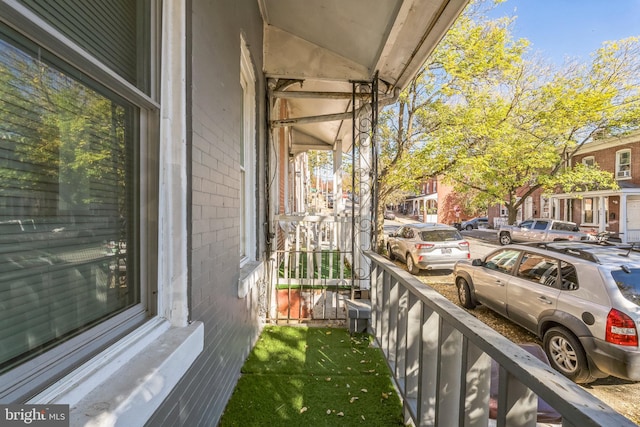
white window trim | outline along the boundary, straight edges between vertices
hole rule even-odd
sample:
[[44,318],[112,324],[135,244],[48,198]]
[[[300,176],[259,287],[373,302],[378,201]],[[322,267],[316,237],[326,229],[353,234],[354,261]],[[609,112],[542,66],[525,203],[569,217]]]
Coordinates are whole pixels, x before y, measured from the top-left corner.
[[[632,179],[631,172],[631,167],[632,163],[631,158],[631,149],[624,149],[616,151],[615,164],[615,176],[617,180],[627,180]],[[620,156],[625,153],[629,153],[629,163],[628,165],[629,169],[625,171],[621,171]]]
[[[240,266],[255,260],[256,244],[255,214],[256,210],[255,203],[256,194],[255,190],[256,174],[255,152],[256,130],[255,110],[256,106],[255,97],[255,77],[249,49],[243,36],[241,34],[240,81],[242,88],[243,104],[243,123],[244,153],[245,173],[245,187],[240,189],[244,194],[244,211],[240,214],[245,216],[244,228],[240,233],[244,233],[245,243],[245,254],[241,257]],[[242,226],[242,220],[239,225]]]
[[[582,199],[581,208],[581,225],[594,225],[598,224],[599,218],[599,198],[595,197],[586,197]],[[590,199],[592,202],[592,206],[591,210],[592,214],[592,221],[588,222],[586,220],[585,200]]]
[[588,162],[590,161],[592,165],[595,165],[595,157],[593,156],[587,156],[582,159],[582,163],[585,165],[586,165],[590,164]]

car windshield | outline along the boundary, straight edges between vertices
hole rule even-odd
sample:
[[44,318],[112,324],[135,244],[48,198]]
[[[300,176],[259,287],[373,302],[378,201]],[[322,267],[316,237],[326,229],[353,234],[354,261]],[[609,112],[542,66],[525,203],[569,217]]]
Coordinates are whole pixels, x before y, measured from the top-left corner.
[[610,271],[622,295],[628,300],[640,306],[640,268],[621,268],[623,269]]
[[432,242],[445,241],[449,241],[462,240],[460,233],[456,230],[429,230],[427,231],[421,231],[420,234],[421,240],[426,241]]

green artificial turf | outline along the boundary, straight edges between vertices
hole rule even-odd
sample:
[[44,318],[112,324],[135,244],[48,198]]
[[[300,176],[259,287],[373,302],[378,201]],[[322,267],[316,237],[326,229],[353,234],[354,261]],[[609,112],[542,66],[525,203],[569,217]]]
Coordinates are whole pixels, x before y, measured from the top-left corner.
[[380,349],[371,346],[371,337],[366,334],[350,335],[346,329],[336,328],[315,328],[284,326],[266,326],[243,368],[241,377],[218,426],[349,426],[353,425],[380,426],[402,425],[402,406],[390,380],[390,373]]

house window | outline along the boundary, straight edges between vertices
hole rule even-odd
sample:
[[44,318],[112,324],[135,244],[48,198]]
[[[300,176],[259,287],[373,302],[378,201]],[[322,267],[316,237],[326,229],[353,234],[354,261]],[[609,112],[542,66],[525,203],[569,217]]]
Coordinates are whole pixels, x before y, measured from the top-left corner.
[[582,163],[587,166],[591,167],[595,166],[595,157],[593,156],[587,156],[589,157],[585,157],[582,159]]
[[255,162],[254,158],[255,148],[255,78],[249,51],[243,37],[241,37],[241,70],[240,81],[242,89],[242,121],[240,142],[240,253],[241,265],[248,261],[255,260],[255,222],[256,218],[255,199]]
[[[147,298],[151,293],[140,278],[149,276],[140,261],[156,252],[150,243],[140,241],[145,220],[154,221],[146,209],[147,189],[139,183],[153,181],[142,177],[141,153],[149,148],[148,133],[153,124],[153,102],[139,91],[130,89],[140,81],[149,82],[143,59],[149,52],[149,37],[129,38],[141,56],[125,67],[134,74],[121,75],[117,63],[124,64],[126,54],[118,58],[120,45],[110,45],[112,61],[100,62],[83,49],[73,50],[68,43],[36,26],[38,21],[32,12],[13,14],[12,24],[22,29],[20,35],[0,21],[0,137],[3,141],[0,153],[0,180],[4,183],[0,195],[0,401],[20,401],[72,369],[147,319]],[[122,31],[120,19],[134,25],[134,34],[148,30],[148,19],[129,15],[141,11],[135,8],[93,11],[93,2],[78,2],[74,15],[65,15],[65,26],[60,31],[74,32],[77,17],[102,13],[109,14],[100,25],[114,21],[112,35]],[[85,39],[104,36],[86,27]],[[48,21],[47,11],[33,6],[34,11]],[[47,42],[48,51],[39,46],[38,37]],[[147,172],[153,176],[152,166],[147,163]],[[122,79],[113,79],[115,70]],[[91,68],[91,77],[83,70]]]
[[628,148],[627,150],[621,150],[616,153],[616,179],[631,179],[631,152]]
[[583,198],[583,215],[582,222],[587,224],[591,224],[595,223],[595,217],[594,213],[596,212],[596,202],[594,198]]

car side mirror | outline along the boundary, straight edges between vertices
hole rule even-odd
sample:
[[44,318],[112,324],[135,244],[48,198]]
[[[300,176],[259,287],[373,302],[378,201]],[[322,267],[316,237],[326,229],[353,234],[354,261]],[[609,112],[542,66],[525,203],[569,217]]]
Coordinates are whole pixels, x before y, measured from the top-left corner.
[[473,259],[472,262],[472,266],[483,266],[484,264],[482,260],[480,259]]

